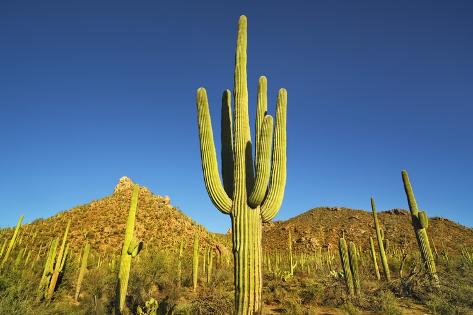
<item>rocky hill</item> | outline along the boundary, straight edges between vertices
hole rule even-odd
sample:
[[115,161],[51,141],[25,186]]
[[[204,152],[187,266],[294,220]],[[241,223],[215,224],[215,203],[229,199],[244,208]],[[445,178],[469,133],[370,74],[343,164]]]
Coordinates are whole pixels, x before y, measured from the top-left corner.
[[[81,205],[65,211],[46,219],[39,219],[22,227],[20,235],[24,242],[30,242],[33,247],[38,247],[42,244],[47,244],[53,237],[61,237],[69,219],[71,219],[71,225],[68,240],[73,252],[79,252],[86,239],[90,242],[92,249],[101,255],[118,254],[121,250],[130,203],[133,183],[128,177],[122,177],[114,190],[113,194],[87,204]],[[135,228],[135,235],[145,243],[145,247],[156,247],[162,249],[178,249],[181,239],[185,241],[190,251],[195,233],[199,234],[201,247],[211,245],[220,250],[226,250],[213,234],[209,233],[204,227],[196,223],[189,217],[172,205],[169,197],[156,195],[144,187],[140,186]],[[13,229],[5,229],[0,232],[0,241],[11,236]],[[36,232],[37,237],[35,242],[30,241]]]
[[[376,239],[372,213],[364,210],[355,210],[347,208],[329,207],[320,207],[308,211],[286,221],[275,222],[265,225],[263,233],[263,242],[265,250],[286,250],[288,239],[288,230],[292,230],[293,249],[297,252],[304,252],[308,253],[320,247],[334,249],[338,248],[338,241],[343,231],[348,240],[353,241],[365,249],[369,249],[369,237]],[[430,218],[428,232],[431,242],[439,252],[445,249],[450,254],[458,254],[464,246],[469,249],[473,248],[473,229],[455,223],[447,219],[439,218]],[[389,242],[391,249],[405,246],[411,250],[417,246],[414,232],[411,223],[410,212],[400,209],[394,209],[378,213],[378,219],[384,231],[385,237]]]

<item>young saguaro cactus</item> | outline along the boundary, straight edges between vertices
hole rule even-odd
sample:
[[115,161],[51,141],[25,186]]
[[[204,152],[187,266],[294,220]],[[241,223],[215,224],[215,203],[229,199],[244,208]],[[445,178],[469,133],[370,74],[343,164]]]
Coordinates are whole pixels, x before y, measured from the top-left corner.
[[122,314],[125,305],[125,301],[127,290],[132,258],[137,256],[143,246],[143,242],[137,240],[134,234],[135,219],[138,200],[139,192],[139,185],[134,185],[132,194],[131,203],[128,216],[125,233],[125,238],[122,249],[118,279],[118,290],[117,294],[118,306],[118,312]]
[[182,262],[183,252],[185,245],[183,238],[180,243],[179,251],[178,256],[177,275],[178,288],[179,287],[181,287],[182,277]]
[[357,251],[356,246],[353,242],[350,242],[349,245],[348,251],[350,263],[350,267],[352,275],[353,283],[354,287],[355,295],[360,295],[361,291],[360,278],[359,274],[358,259],[358,255]]
[[193,250],[193,270],[192,268],[193,274],[192,273],[193,279],[193,289],[194,293],[197,289],[198,279],[198,274],[199,254],[199,237],[197,233],[196,233],[194,237]]
[[297,266],[297,262],[294,262],[292,248],[292,235],[291,230],[289,230],[288,237],[288,241],[289,259],[290,268],[289,275],[291,276],[295,275],[294,274],[295,267]]
[[370,246],[371,254],[373,261],[373,263],[377,280],[379,280],[381,279],[380,276],[378,265],[376,257],[376,253],[374,245],[374,242],[372,237],[370,237]]
[[81,261],[79,273],[76,286],[75,297],[75,301],[77,301],[79,296],[82,283],[85,273],[87,270],[87,262],[90,249],[90,244],[87,242],[84,247],[84,248]]
[[423,261],[435,284],[437,287],[439,285],[439,281],[436,269],[434,258],[430,247],[429,240],[427,233],[428,223],[428,219],[427,215],[425,211],[419,211],[409,178],[407,171],[403,169],[402,176],[404,187],[407,197],[412,220],[412,223],[416,237]]
[[222,171],[223,185],[220,179],[206,90],[202,88],[197,89],[197,100],[198,120],[202,166],[206,188],[213,203],[222,212],[230,216],[232,224],[232,240],[234,264],[235,314],[259,314],[262,309],[262,248],[261,244],[262,232],[262,222],[268,222],[274,218],[282,204],[286,180],[286,116],[287,94],[285,89],[279,90],[276,108],[276,120],[274,134],[274,145],[272,151],[273,125],[273,117],[267,114],[267,81],[265,77],[260,77],[258,87],[255,139],[256,143],[255,164],[253,158],[248,112],[247,63],[247,20],[245,16],[239,18],[234,77],[234,110],[232,115],[230,90],[225,90],[222,99],[222,124],[221,129],[222,151]]
[[380,254],[381,261],[383,266],[384,275],[385,275],[387,281],[390,281],[391,279],[390,271],[386,254],[384,248],[382,231],[381,229],[377,218],[375,201],[373,197],[371,199],[371,204],[373,216],[376,232],[378,243],[378,247]]
[[46,295],[43,291],[44,288],[48,289],[48,285],[49,285],[52,274],[54,270],[54,262],[56,255],[57,247],[59,240],[60,239],[56,238],[50,242],[50,245],[49,250],[47,255],[43,272],[40,282],[38,290],[38,299],[40,300]]
[[345,280],[347,286],[348,292],[350,295],[354,295],[355,291],[354,290],[353,278],[352,273],[350,266],[350,261],[349,254],[346,242],[344,238],[343,237],[339,239],[339,250],[342,267]]
[[4,265],[7,261],[12,250],[14,246],[20,229],[24,217],[25,216],[21,215],[18,221],[12,237],[10,240],[7,250],[4,256],[0,265],[0,270],[2,269]]
[[71,220],[69,220],[64,233],[60,249],[58,253],[57,259],[56,259],[53,272],[51,278],[48,291],[47,292],[46,297],[50,299],[52,296],[56,287],[56,284],[59,277],[60,272],[62,272],[62,270],[67,252],[66,247],[66,243],[70,226],[71,222]]

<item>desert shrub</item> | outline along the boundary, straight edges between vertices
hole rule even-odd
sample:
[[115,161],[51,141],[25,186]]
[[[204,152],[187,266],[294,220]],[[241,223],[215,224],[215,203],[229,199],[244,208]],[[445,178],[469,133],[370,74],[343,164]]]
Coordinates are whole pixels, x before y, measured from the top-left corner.
[[362,313],[358,308],[349,301],[346,301],[341,307],[345,314],[350,315],[361,315]]
[[379,295],[376,300],[377,300],[375,304],[377,306],[377,310],[383,314],[388,315],[402,315],[402,311],[399,307],[396,299],[394,295],[391,291],[385,290],[386,291],[381,291]]
[[194,301],[193,309],[196,313],[194,314],[213,314],[220,315],[231,314],[233,311],[233,292],[223,292],[219,290],[215,290],[214,288],[202,288],[199,292],[198,297]]

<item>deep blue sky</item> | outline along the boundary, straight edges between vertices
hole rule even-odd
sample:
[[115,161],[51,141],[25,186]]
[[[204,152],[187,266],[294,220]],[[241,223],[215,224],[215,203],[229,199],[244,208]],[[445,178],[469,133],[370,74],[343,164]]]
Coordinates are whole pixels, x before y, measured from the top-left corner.
[[14,225],[19,215],[24,213],[26,222],[108,195],[120,177],[126,175],[158,194],[171,196],[172,203],[212,231],[227,231],[230,220],[212,206],[205,190],[201,171],[196,116],[195,95],[197,87],[206,86],[211,102],[215,134],[219,134],[219,109],[222,90],[233,87],[233,64],[238,15],[247,14],[249,28],[248,51],[250,110],[254,118],[257,77],[264,74],[268,77],[270,111],[274,113],[275,95],[280,86],[288,89],[288,176],[285,200],[277,218],[286,219],[314,207],[325,205],[369,209],[370,195],[375,196],[379,210],[407,207],[400,174],[402,168],[408,170],[420,206],[431,216],[442,216],[473,227],[473,140],[473,1],[342,1],[226,2],[176,2],[138,1],[125,3],[94,1],[0,1],[0,226]]

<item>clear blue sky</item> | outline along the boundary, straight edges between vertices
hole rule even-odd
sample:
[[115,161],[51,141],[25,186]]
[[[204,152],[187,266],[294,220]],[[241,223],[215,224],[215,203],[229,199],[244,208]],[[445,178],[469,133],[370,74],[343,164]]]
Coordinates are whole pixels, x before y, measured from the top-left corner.
[[420,206],[431,216],[442,216],[473,227],[473,122],[473,1],[307,1],[207,2],[109,1],[10,1],[0,0],[0,197],[1,227],[14,225],[19,215],[24,213],[26,222],[53,214],[110,194],[119,178],[124,175],[162,195],[170,195],[173,204],[211,230],[223,232],[229,228],[229,219],[212,206],[205,190],[201,171],[196,116],[195,95],[197,87],[206,86],[212,108],[214,131],[218,135],[220,98],[223,90],[233,86],[233,63],[238,15],[247,14],[249,31],[248,39],[250,110],[254,119],[257,77],[264,74],[268,77],[270,109],[274,114],[275,95],[280,86],[288,89],[288,178],[284,202],[277,219],[286,219],[317,206],[341,206],[368,209],[371,194],[376,197],[378,209],[407,208],[401,177],[401,168],[408,170]]

